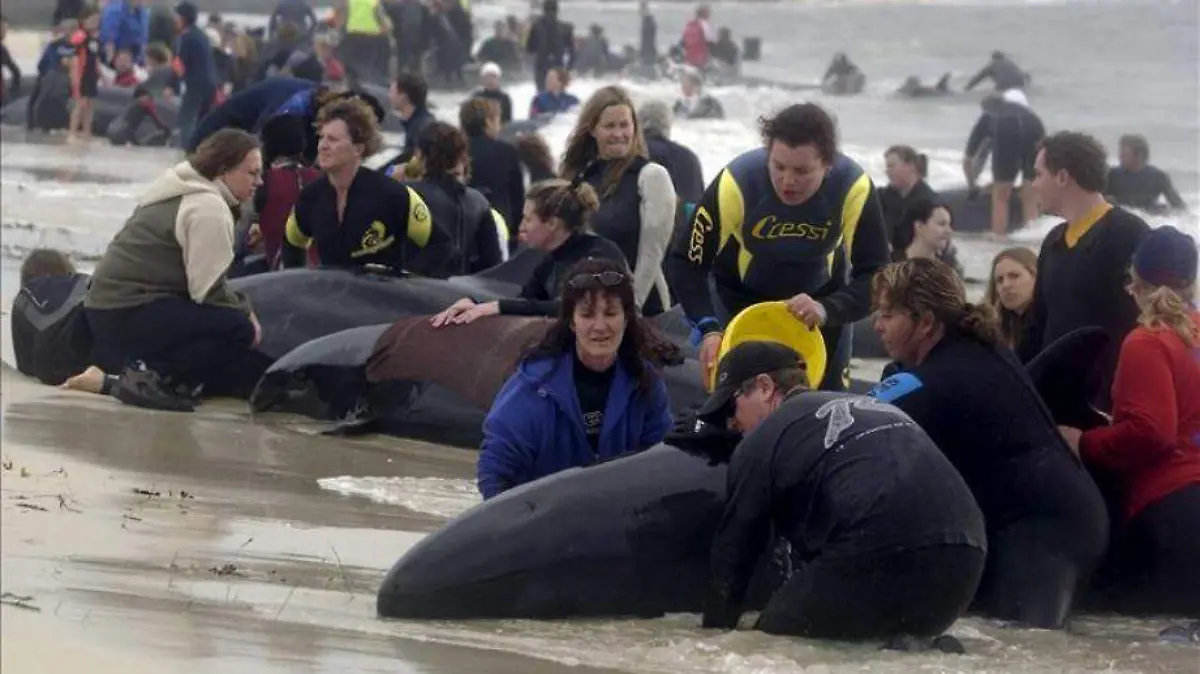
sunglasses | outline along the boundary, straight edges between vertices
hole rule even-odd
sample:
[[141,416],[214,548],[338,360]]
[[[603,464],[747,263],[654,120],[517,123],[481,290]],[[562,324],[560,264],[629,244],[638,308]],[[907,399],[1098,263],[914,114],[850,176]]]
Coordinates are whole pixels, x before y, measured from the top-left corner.
[[570,279],[566,284],[566,288],[570,290],[583,290],[601,287],[608,288],[616,287],[628,281],[628,277],[624,273],[613,271],[604,271],[606,272],[580,274]]

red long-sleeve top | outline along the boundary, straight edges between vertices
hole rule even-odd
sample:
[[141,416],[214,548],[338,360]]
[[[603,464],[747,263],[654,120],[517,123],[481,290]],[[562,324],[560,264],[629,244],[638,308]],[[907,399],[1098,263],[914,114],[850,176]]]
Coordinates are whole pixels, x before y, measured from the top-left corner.
[[[1111,475],[1125,497],[1124,517],[1127,521],[1145,507],[1187,485],[1200,483],[1200,348],[1192,348],[1174,331],[1166,329],[1152,330],[1139,326],[1128,335],[1122,344],[1113,385],[1113,424],[1085,432],[1080,439],[1080,455],[1086,463]],[[1193,313],[1192,321],[1200,325],[1200,314]]]

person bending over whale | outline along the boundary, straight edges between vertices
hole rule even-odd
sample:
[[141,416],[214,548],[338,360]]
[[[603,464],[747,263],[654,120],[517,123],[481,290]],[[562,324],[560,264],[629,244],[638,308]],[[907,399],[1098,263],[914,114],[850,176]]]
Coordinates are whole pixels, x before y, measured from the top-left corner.
[[1045,136],[1045,128],[1040,118],[1029,106],[1025,94],[1016,88],[1001,93],[991,92],[981,102],[982,111],[969,135],[963,159],[964,176],[972,193],[976,191],[977,173],[973,170],[976,155],[980,153],[984,144],[990,142],[993,184],[991,191],[991,232],[994,239],[1006,237],[1009,223],[1009,200],[1018,176],[1023,178],[1018,194],[1022,205],[1022,223],[1026,223],[1038,216],[1038,203],[1030,188],[1034,175],[1034,165],[1039,143]]
[[478,303],[469,297],[461,299],[430,319],[435,328],[450,324],[469,324],[482,317],[496,315],[553,316],[558,314],[563,284],[571,268],[584,259],[597,258],[625,263],[625,257],[616,244],[590,231],[589,218],[598,209],[599,201],[593,187],[581,181],[569,182],[557,178],[536,183],[525,196],[523,217],[519,230],[520,240],[530,247],[549,253],[536,267],[517,298]]
[[1103,474],[1118,491],[1121,525],[1109,557],[1095,584],[1102,595],[1100,608],[1135,614],[1174,614],[1200,619],[1200,313],[1196,311],[1197,241],[1169,226],[1150,231],[1134,256],[1129,291],[1140,309],[1139,324],[1122,342],[1112,389],[1113,405],[1112,425],[1081,432],[1069,427],[1061,431],[1093,471]]
[[703,335],[699,357],[706,377],[713,369],[724,325],[744,308],[763,301],[785,300],[794,314],[811,326],[820,325],[831,356],[822,388],[844,388],[847,384],[851,332],[845,327],[870,314],[870,280],[875,271],[889,262],[888,238],[879,202],[870,178],[856,162],[838,151],[835,123],[830,115],[816,104],[795,104],[759,122],[764,146],[736,157],[711,183],[693,217],[690,236],[675,236],[665,264],[672,288],[688,318]]
[[86,368],[90,349],[90,339],[83,316],[82,301],[90,282],[90,276],[77,272],[67,256],[60,251],[52,249],[34,249],[23,262],[20,271],[20,290],[14,299],[11,310],[11,333],[13,350],[18,371],[49,385],[58,385]]
[[87,321],[93,335],[93,361],[103,372],[124,372],[115,394],[124,403],[160,409],[192,411],[201,393],[246,397],[262,373],[251,357],[251,348],[262,339],[261,327],[246,299],[226,285],[226,275],[234,256],[235,218],[233,209],[250,198],[261,181],[262,163],[257,138],[238,129],[225,129],[211,136],[185,161],[167,170],[149,189],[99,261],[84,301]]
[[1000,92],[1012,89],[1024,90],[1028,86],[1030,79],[1029,75],[1018,66],[1001,51],[993,51],[990,62],[968,81],[964,87],[964,91],[970,91],[985,79],[992,79],[995,86],[995,90]]
[[821,85],[821,90],[827,93],[840,95],[857,94],[862,92],[865,87],[866,76],[857,65],[850,61],[847,55],[843,52],[838,52],[833,58],[822,78]]
[[1087,581],[1106,550],[1108,520],[1104,502],[1094,482],[1063,441],[1023,366],[1000,340],[998,326],[989,306],[968,304],[963,283],[951,267],[936,260],[920,258],[890,265],[874,277],[873,294],[879,309],[874,325],[888,353],[904,371],[884,379],[869,395],[903,409],[927,433],[963,476],[987,520],[988,562],[975,603],[986,615],[1041,628],[1062,628],[1071,608],[1076,588]]
[[[899,409],[863,396],[807,390],[805,364],[794,350],[774,342],[746,341],[721,358],[715,390],[698,412],[703,422],[744,434],[729,460],[727,503],[712,545],[712,577],[704,609],[703,627],[734,629],[743,610],[748,583],[761,553],[767,549],[772,530],[787,541],[803,564],[773,595],[755,625],[763,632],[835,639],[885,639],[898,636],[935,637],[948,628],[969,604],[983,572],[986,545],[983,518],[966,484],[926,434]],[[673,432],[666,441],[675,443],[681,435]]]
[[572,467],[584,466],[630,452],[638,452],[660,442],[673,425],[665,383],[648,360],[651,337],[634,300],[632,278],[621,261],[599,259],[582,261],[570,270],[564,287],[560,315],[540,344],[532,350],[501,389],[483,424],[484,437],[478,462],[478,487],[485,500],[514,487]]
[[434,226],[450,235],[453,254],[443,269],[447,275],[470,275],[495,266],[508,259],[508,227],[503,216],[490,206],[487,198],[477,190],[465,185],[470,161],[467,137],[457,128],[444,122],[434,121],[425,127],[418,140],[415,168],[421,177],[403,184],[417,193],[429,209]]
[[382,144],[378,121],[369,105],[359,99],[334,102],[321,109],[317,122],[319,126],[318,164],[325,175],[303,188],[286,226],[283,262],[286,267],[305,266],[303,250],[315,245],[321,263],[328,266],[349,268],[379,265],[398,273],[405,270],[432,276],[446,276],[451,247],[449,236],[434,224],[427,205],[418,192],[381,173],[362,166],[363,159],[376,153]]

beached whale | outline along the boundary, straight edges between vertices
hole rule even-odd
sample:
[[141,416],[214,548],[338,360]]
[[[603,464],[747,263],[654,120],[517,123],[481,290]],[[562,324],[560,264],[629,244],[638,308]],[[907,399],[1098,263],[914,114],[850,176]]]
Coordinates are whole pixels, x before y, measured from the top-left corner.
[[[377,597],[377,612],[383,617],[421,619],[613,617],[620,616],[655,617],[671,612],[700,612],[708,576],[711,544],[725,504],[727,468],[663,444],[646,451],[589,467],[572,469],[514,488],[458,516],[403,555],[386,575]],[[752,585],[749,609],[762,608],[786,567],[765,555]]]
[[[413,316],[388,324],[357,327],[313,340],[278,359],[263,375],[249,401],[254,412],[281,411],[301,414],[318,419],[351,422],[355,432],[377,432],[476,449],[481,445],[483,420],[497,392],[515,368],[522,354],[541,339],[551,322],[547,319],[502,316],[482,320],[470,325],[433,329],[424,316]],[[693,358],[662,368],[673,412],[678,417],[705,400],[699,365]]]
[[[93,134],[97,136],[106,136],[111,124],[121,116],[133,101],[133,89],[120,87],[107,87],[101,86],[93,103]],[[6,104],[0,111],[0,123],[12,126],[26,127],[30,113],[29,96],[33,89],[22,87],[22,96]],[[178,110],[178,101],[157,100],[156,105],[163,120],[170,128],[175,126]],[[54,78],[50,78],[43,83],[44,95],[54,95],[52,91]],[[47,122],[52,127],[65,126],[65,118]],[[67,104],[64,96],[61,106],[65,111]],[[69,95],[69,91],[62,92]]]
[[[377,611],[383,617],[416,619],[533,618],[620,616],[651,617],[673,612],[701,612],[708,574],[710,545],[725,506],[726,468],[664,444],[645,451],[593,466],[568,470],[515,488],[458,516],[403,555],[388,572],[377,596]],[[1089,328],[1056,340],[1031,367],[1032,377],[1042,395],[1083,395],[1081,384],[1101,344]],[[770,590],[784,564],[778,555],[764,557],[756,576],[757,591]],[[1051,409],[1065,407],[1069,400],[1048,400]],[[756,594],[750,607],[760,607],[766,595]]]

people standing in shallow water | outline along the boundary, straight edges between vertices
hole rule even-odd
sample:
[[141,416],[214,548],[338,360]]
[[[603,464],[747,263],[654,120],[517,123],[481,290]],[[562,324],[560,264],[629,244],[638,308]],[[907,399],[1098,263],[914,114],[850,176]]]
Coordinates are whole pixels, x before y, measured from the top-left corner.
[[1092,479],[1061,438],[1050,415],[1021,364],[1001,342],[998,327],[989,307],[968,303],[962,282],[951,267],[932,259],[913,259],[887,266],[873,280],[873,297],[879,310],[874,323],[888,354],[903,370],[883,380],[869,395],[898,407],[920,425],[962,475],[984,515],[987,527],[988,563],[976,597],[976,607],[989,616],[1042,628],[1062,628],[1072,607],[1076,588],[1086,582],[1102,557],[1107,544],[1108,519],[1102,497]]
[[[743,342],[723,357],[718,367],[716,389],[699,411],[706,425],[727,426],[742,437],[729,461],[727,503],[712,545],[711,578],[703,618],[703,627],[734,629],[742,613],[749,580],[774,533],[788,542],[802,565],[773,595],[757,620],[756,629],[770,633],[834,639],[885,639],[902,635],[931,638],[946,630],[971,602],[983,570],[986,547],[983,518],[967,486],[927,435],[899,409],[859,395],[808,391],[805,364],[792,349],[772,342]],[[728,432],[689,433],[690,429],[668,435],[667,442],[700,451],[731,443]]]
[[979,155],[987,148],[990,152],[993,183],[990,190],[991,208],[991,235],[998,239],[1006,237],[1010,222],[1009,203],[1017,178],[1021,177],[1021,187],[1018,192],[1022,206],[1022,223],[1028,222],[1038,215],[1038,204],[1035,193],[1028,187],[1034,176],[1034,162],[1038,144],[1046,135],[1041,119],[1031,109],[1024,94],[1020,90],[1012,89],[1001,93],[991,93],[981,101],[982,111],[969,135],[963,159],[964,176],[972,194],[976,193],[978,176],[976,164]]
[[[1109,169],[1106,193],[1113,203],[1152,212],[1164,212],[1171,209],[1182,210],[1187,206],[1174,187],[1168,175],[1157,167],[1149,165],[1150,151],[1148,143],[1142,135],[1124,135],[1119,140],[1119,166]],[[1166,205],[1161,203],[1162,198],[1166,200]]]
[[1099,397],[1095,404],[1103,411],[1110,409],[1109,391],[1120,343],[1137,323],[1138,308],[1125,289],[1125,272],[1142,237],[1149,229],[1143,220],[1119,207],[1112,207],[1101,194],[1108,168],[1104,148],[1093,137],[1075,132],[1060,132],[1044,140],[1037,153],[1033,186],[1045,212],[1067,219],[1045,236],[1038,257],[1037,281],[1025,331],[1017,352],[1026,363],[1046,346],[1075,329],[1088,326],[1101,326],[1110,335],[1110,346],[1093,372]]
[[1029,308],[1032,302],[1037,275],[1037,256],[1032,250],[1022,247],[1015,247],[1000,251],[993,260],[984,300],[998,316],[1001,340],[1008,348],[1016,350],[1023,336]]
[[594,188],[600,199],[600,207],[590,220],[593,231],[617,244],[634,274],[635,300],[646,316],[658,315],[671,305],[670,294],[662,268],[663,259],[674,228],[677,199],[670,175],[664,167],[650,160],[644,137],[631,100],[625,90],[614,85],[598,89],[586,102],[567,141],[559,176],[567,180],[582,180]]
[[171,168],[153,183],[98,263],[84,302],[87,320],[94,338],[93,363],[106,372],[122,372],[115,394],[125,404],[191,412],[201,394],[247,397],[266,363],[255,365],[250,349],[261,341],[262,330],[247,300],[228,287],[225,277],[234,257],[235,208],[251,198],[261,181],[262,163],[257,138],[243,131],[227,129],[210,136],[187,160]]
[[646,449],[661,441],[673,424],[664,382],[648,359],[651,338],[634,302],[632,279],[619,261],[597,259],[580,262],[567,273],[558,319],[551,325],[543,341],[530,352],[499,392],[483,426],[484,437],[478,462],[478,487],[485,500],[514,487],[560,471]]
[[1068,428],[1061,429],[1085,463],[1116,489],[1121,520],[1108,561],[1095,586],[1099,608],[1134,614],[1169,614],[1200,618],[1200,329],[1200,315],[1195,308],[1197,267],[1196,240],[1168,226],[1150,232],[1134,256],[1129,290],[1139,309],[1138,324],[1122,343],[1112,391],[1113,405],[1112,425],[1084,431]]
[[681,75],[680,80],[681,96],[674,105],[673,111],[675,116],[685,119],[723,119],[725,115],[723,108],[718,100],[703,91],[703,75],[698,71],[688,68]]
[[570,269],[583,260],[595,258],[625,263],[625,257],[613,242],[590,231],[589,220],[599,206],[599,199],[590,185],[555,179],[535,184],[526,195],[523,218],[519,230],[520,240],[531,248],[549,253],[537,266],[517,297],[479,303],[469,298],[463,298],[432,318],[431,323],[436,327],[452,324],[468,324],[482,317],[494,315],[528,315],[553,316],[558,314],[563,285]]
[[850,61],[846,53],[838,52],[833,58],[821,80],[821,90],[827,93],[842,95],[861,93],[865,87],[866,76],[857,65]]
[[965,91],[969,91],[986,79],[992,79],[996,91],[1001,92],[1012,89],[1024,90],[1027,86],[1029,81],[1029,75],[1026,73],[1001,51],[993,51],[990,62],[968,81],[964,88]]
[[317,118],[319,130],[318,165],[326,174],[303,189],[286,227],[285,267],[304,266],[303,250],[315,245],[322,265],[348,268],[377,265],[398,273],[404,270],[444,277],[452,250],[449,235],[434,225],[428,206],[418,192],[381,173],[362,166],[363,158],[376,154],[382,143],[378,123],[370,107],[360,100],[336,102],[323,108]]
[[531,119],[566,112],[580,104],[579,98],[565,90],[570,82],[570,75],[565,68],[553,67],[545,75],[544,86],[531,100],[529,116]]
[[706,377],[714,366],[724,327],[740,310],[763,301],[786,301],[793,314],[811,326],[821,326],[830,362],[822,388],[842,389],[847,385],[850,344],[849,325],[870,313],[870,277],[889,261],[888,238],[879,202],[869,176],[855,162],[838,151],[836,130],[832,117],[816,104],[796,104],[759,121],[764,147],[743,153],[722,170],[708,187],[692,221],[690,237],[676,237],[666,263],[672,287],[689,319],[703,335],[699,355]]

